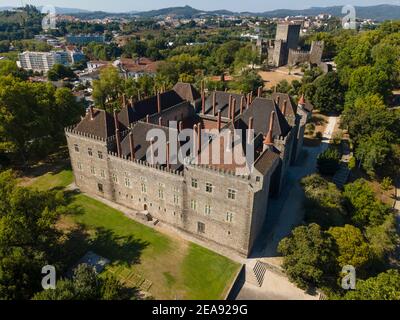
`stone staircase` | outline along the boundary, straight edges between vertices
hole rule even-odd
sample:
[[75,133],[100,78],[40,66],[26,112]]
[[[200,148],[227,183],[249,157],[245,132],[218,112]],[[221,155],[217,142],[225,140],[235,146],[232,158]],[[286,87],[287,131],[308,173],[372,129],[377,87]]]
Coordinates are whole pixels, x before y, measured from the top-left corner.
[[260,287],[262,286],[267,268],[266,264],[258,260],[257,260],[254,266],[248,265],[245,267],[250,269],[246,271],[246,281]]
[[348,168],[347,163],[341,163],[340,166],[339,170],[337,171],[333,177],[333,181],[336,185],[339,188],[343,188],[347,181],[350,173],[350,171]]

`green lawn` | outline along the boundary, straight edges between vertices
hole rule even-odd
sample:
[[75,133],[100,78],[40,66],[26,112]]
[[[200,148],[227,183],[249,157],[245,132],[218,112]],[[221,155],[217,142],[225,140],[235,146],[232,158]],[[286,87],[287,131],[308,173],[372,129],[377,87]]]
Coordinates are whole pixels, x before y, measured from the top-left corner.
[[56,173],[52,173],[50,172],[43,175],[35,179],[30,186],[38,189],[39,190],[49,190],[57,187],[64,188],[73,182],[73,174],[71,170],[65,169],[61,171]]
[[[106,272],[112,272],[127,284],[137,286],[149,292],[157,299],[223,299],[226,292],[239,268],[239,264],[209,250],[177,237],[163,234],[128,218],[120,212],[98,201],[84,195],[79,194],[72,197],[73,204],[77,206],[77,212],[62,218],[67,225],[82,226],[80,230],[75,231],[71,245],[71,262],[78,260],[86,251],[91,250],[111,260],[111,264],[107,268]],[[34,181],[32,186],[40,189],[60,186],[68,185],[72,177],[71,173],[60,173],[56,175],[47,174]]]

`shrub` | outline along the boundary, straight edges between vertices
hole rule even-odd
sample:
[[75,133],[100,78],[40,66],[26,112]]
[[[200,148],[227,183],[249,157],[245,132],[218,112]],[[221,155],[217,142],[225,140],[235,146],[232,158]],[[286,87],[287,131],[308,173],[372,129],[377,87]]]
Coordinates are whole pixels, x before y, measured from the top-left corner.
[[348,167],[351,171],[352,170],[356,167],[356,159],[355,157],[351,157],[349,160]]
[[386,191],[390,190],[393,184],[393,180],[389,177],[385,177],[382,181],[381,183],[382,189]]
[[332,175],[337,171],[339,167],[340,155],[337,149],[335,148],[329,148],[326,150],[318,156],[317,161],[317,167],[320,173],[323,174],[328,175]]

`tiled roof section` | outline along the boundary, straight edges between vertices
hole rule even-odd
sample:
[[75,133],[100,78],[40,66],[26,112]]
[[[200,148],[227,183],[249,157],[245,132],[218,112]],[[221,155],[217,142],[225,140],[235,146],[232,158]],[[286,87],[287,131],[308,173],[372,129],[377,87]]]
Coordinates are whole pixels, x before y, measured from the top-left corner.
[[[146,161],[146,153],[150,146],[150,142],[146,140],[146,136],[149,130],[154,129],[159,129],[164,131],[166,136],[167,141],[169,141],[169,134],[171,129],[167,127],[161,127],[157,125],[150,124],[145,122],[139,121],[133,126],[131,130],[133,134],[134,143],[135,147],[135,159],[139,160]],[[131,157],[129,137],[128,133],[125,138],[121,142],[122,156]],[[173,153],[171,149],[171,170],[177,170],[181,168],[183,164],[181,164],[173,158]],[[172,164],[172,162],[177,162],[177,164]]]
[[[115,130],[114,117],[105,111],[100,109],[94,109],[94,115],[92,120],[89,111],[84,118],[78,123],[74,130],[82,133],[91,134],[98,137],[105,138],[105,139],[111,136],[115,135]],[[127,128],[120,122],[120,131],[124,130]]]
[[272,111],[275,111],[275,114],[273,130],[273,136],[286,136],[291,129],[291,128],[281,111],[277,107],[273,100],[265,98],[255,98],[249,108],[245,110],[243,114],[240,118],[248,127],[250,117],[254,118],[253,119],[253,128],[256,134],[261,133],[265,135],[268,131],[270,119]]
[[272,96],[272,100],[273,98],[276,102],[278,97],[279,97],[279,107],[282,112],[283,109],[284,101],[287,101],[287,105],[286,109],[285,116],[295,116],[297,112],[297,106],[294,105],[296,104],[293,104],[289,95],[285,93],[273,93]]
[[255,162],[254,166],[261,174],[266,175],[277,160],[278,162],[280,158],[278,154],[268,149],[263,152]]
[[[216,95],[216,110],[215,112],[221,111],[221,116],[227,118],[229,117],[228,112],[229,114],[229,107],[228,109],[229,101],[229,97],[231,96],[236,100],[235,115],[236,116],[241,113],[240,112],[240,108],[241,98],[244,97],[243,95],[232,93],[220,91],[215,91]],[[213,109],[213,96],[214,92],[211,92],[211,93],[207,98],[205,102],[205,113],[208,115],[212,115]],[[246,104],[246,99],[245,101],[245,106]]]
[[[158,112],[157,101],[157,96],[153,96],[134,103],[133,107],[128,106],[121,109],[119,116],[120,120],[126,127],[133,122],[138,121],[144,119],[148,115],[152,115]],[[174,90],[170,90],[160,94],[161,102],[161,110],[165,110],[180,103],[184,101]]]
[[134,112],[133,108],[129,105],[127,105],[121,109],[118,115],[119,120],[124,126],[129,127],[130,124],[135,121]]
[[158,61],[154,61],[150,59],[146,58],[139,58],[135,59],[121,58],[120,61],[120,65],[122,69],[128,72],[150,73],[156,73],[159,63]]
[[304,107],[308,112],[312,112],[314,108],[314,106],[309,102],[310,101],[306,99]]
[[173,88],[174,91],[183,99],[192,102],[197,100],[202,97],[201,96],[199,92],[189,83],[178,82]]

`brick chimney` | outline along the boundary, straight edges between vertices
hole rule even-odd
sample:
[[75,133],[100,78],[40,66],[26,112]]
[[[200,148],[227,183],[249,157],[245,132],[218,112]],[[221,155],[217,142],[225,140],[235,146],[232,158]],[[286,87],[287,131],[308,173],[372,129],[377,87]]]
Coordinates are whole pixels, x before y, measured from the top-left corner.
[[116,141],[117,151],[118,157],[121,157],[122,153],[121,147],[121,143],[120,132],[118,128],[117,128],[115,133],[116,137]]
[[92,105],[89,107],[90,119],[93,120],[94,118],[94,109]]
[[251,104],[250,99],[250,93],[248,93],[247,96],[247,108],[251,107],[250,106],[250,102]]
[[161,97],[159,91],[157,94],[157,106],[158,112],[160,115],[161,111]]
[[287,107],[287,100],[284,100],[282,108],[282,110],[281,110],[283,115],[285,116]]
[[232,98],[232,102],[231,115],[232,122],[233,122],[235,117],[236,103],[236,99],[234,98]]
[[149,123],[149,115],[147,113],[146,118],[146,122]]
[[196,138],[197,130],[197,126],[195,123],[193,126],[193,156],[197,155],[196,154],[197,146],[196,144],[197,144]]
[[280,96],[277,96],[276,101],[276,103],[279,109],[280,101]]
[[213,116],[215,116],[216,112],[216,92],[213,92],[213,99],[212,103],[213,111]]
[[251,141],[251,130],[255,129],[254,128],[253,117],[250,117],[249,120],[248,131],[247,138],[249,144]]
[[116,109],[114,109],[113,113],[114,117],[114,121],[115,129],[119,129],[119,127],[118,114]]
[[122,103],[123,107],[126,107],[126,97],[124,93],[122,96]]
[[168,141],[166,144],[166,166],[169,170],[170,168],[170,144]]
[[219,133],[221,130],[221,111],[218,111],[218,123],[217,121],[218,128]]
[[205,94],[203,90],[201,95],[202,103],[202,113],[204,116],[205,112]]
[[240,108],[240,114],[243,114],[245,100],[244,96],[241,97]]
[[261,97],[262,93],[262,87],[261,85],[258,89],[257,93],[257,97]]
[[264,139],[263,144],[264,142],[264,146],[269,146],[273,145],[273,130],[275,114],[275,111],[272,111],[271,113],[269,127],[268,132]]
[[131,159],[132,161],[135,160],[135,148],[133,134],[131,131],[129,134],[129,141],[130,147]]
[[159,117],[159,126],[162,126],[163,125],[163,121],[162,117]]
[[202,130],[201,123],[200,121],[198,124],[198,134],[197,136],[198,140],[197,149],[198,149],[197,151],[199,155],[201,152],[201,134]]

